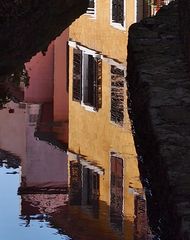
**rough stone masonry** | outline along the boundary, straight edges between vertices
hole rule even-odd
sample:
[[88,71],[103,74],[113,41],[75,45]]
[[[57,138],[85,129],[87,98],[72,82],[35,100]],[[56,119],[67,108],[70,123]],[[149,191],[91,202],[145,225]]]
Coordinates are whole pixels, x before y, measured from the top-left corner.
[[190,79],[188,62],[186,57],[184,45],[182,43],[179,32],[180,29],[178,3],[175,1],[164,7],[153,17],[144,19],[139,23],[132,25],[129,32],[128,55],[128,75],[127,79],[128,85],[129,105],[132,109],[130,113],[134,125],[135,135],[135,140],[139,155],[143,160],[143,164],[148,170],[152,188],[153,195],[160,221],[162,239],[173,240],[186,240],[190,239]]

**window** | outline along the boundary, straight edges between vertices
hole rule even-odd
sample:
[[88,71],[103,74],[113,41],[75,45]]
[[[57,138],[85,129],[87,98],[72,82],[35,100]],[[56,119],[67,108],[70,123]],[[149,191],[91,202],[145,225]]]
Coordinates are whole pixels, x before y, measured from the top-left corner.
[[87,9],[87,13],[86,11],[87,14],[95,15],[95,3],[96,5],[95,0],[89,0],[89,5]]
[[125,26],[125,7],[124,0],[112,0],[111,3],[111,21],[112,25],[118,26],[125,27],[124,24]]
[[111,181],[110,188],[110,213],[110,222],[112,223],[113,227],[117,229],[122,230],[123,217],[123,159],[117,156],[116,153],[112,152],[110,162],[111,160],[111,176],[110,183]]
[[38,121],[38,114],[29,114],[29,123],[32,123],[30,124],[35,123]]
[[83,173],[82,180],[82,204],[85,205],[98,205],[99,195],[99,177],[98,173],[97,173],[90,169],[83,166],[82,173]]
[[123,125],[124,115],[124,91],[125,79],[124,70],[120,69],[115,66],[112,65],[111,68],[111,111],[110,109],[111,115],[111,121],[112,121],[117,124],[122,125]]
[[70,199],[70,204],[73,205],[88,205],[88,208],[84,208],[87,209],[92,213],[94,217],[98,217],[99,213],[99,191],[100,193],[99,186],[99,174],[97,171],[98,167],[97,167],[93,165],[89,164],[89,162],[85,160],[82,160],[82,164],[78,161],[70,161],[70,187],[69,191]]
[[74,49],[73,60],[73,100],[75,101],[79,101],[82,105],[92,107],[94,111],[95,110],[97,111],[101,106],[101,97],[102,67],[102,60],[99,58],[92,55],[86,53],[78,49]]
[[73,205],[81,205],[82,197],[82,188],[81,171],[81,167],[82,167],[80,163],[75,161],[70,161],[70,190],[69,194],[70,198],[70,204]]
[[19,108],[22,109],[26,109],[26,103],[20,102],[19,104]]

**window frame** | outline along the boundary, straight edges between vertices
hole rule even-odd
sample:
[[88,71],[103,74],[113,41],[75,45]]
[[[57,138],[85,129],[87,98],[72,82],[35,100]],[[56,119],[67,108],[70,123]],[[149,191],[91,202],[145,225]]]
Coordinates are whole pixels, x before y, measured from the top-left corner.
[[[96,17],[96,4],[97,4],[96,0],[92,0],[94,1],[94,8],[92,8],[88,7],[86,13],[85,14],[93,18],[94,20]],[[90,0],[89,1],[90,3]]]
[[115,22],[114,21],[112,17],[113,7],[113,0],[110,0],[110,25],[115,28],[120,30],[124,30],[122,31],[126,30],[126,0],[123,0],[123,9],[124,7],[123,12],[123,26],[121,23]]
[[[81,61],[81,72],[80,89],[81,87],[80,99],[76,99],[74,98],[76,97],[72,96],[73,101],[75,101],[80,102],[81,106],[82,106],[86,109],[85,110],[92,112],[97,112],[101,106],[101,102],[102,94],[99,89],[99,85],[101,89],[102,87],[102,60],[101,56],[94,51],[83,47],[84,46],[80,46],[73,49],[73,57],[74,55],[74,51],[80,51]],[[93,79],[93,83],[95,81],[97,81],[97,84],[95,86],[97,87],[96,92],[93,91],[94,89],[92,88],[93,94],[92,98],[93,96],[95,98],[97,93],[97,95],[98,99],[95,100],[99,102],[94,102],[94,106],[93,103],[93,101],[91,106],[90,101],[88,105],[86,99],[85,101],[87,90],[86,92],[85,88],[88,88],[88,72],[89,68],[87,67],[89,56],[94,58],[92,59],[94,59],[96,63],[95,67],[95,71],[97,71],[96,79]],[[100,65],[101,71],[100,76],[101,74],[101,80],[98,79],[99,77],[98,61],[101,61]],[[74,68],[74,57],[73,59],[73,70]],[[74,76],[74,70],[73,72],[73,78]],[[73,88],[74,90],[74,86],[73,84]],[[100,82],[100,83],[98,82],[99,80]],[[73,83],[74,85],[74,80]]]

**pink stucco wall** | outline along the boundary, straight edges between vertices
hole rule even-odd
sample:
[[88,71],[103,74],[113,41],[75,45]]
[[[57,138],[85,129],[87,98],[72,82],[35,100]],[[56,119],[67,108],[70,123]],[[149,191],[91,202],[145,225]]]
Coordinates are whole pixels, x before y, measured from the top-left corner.
[[55,127],[54,131],[57,133],[57,138],[66,143],[68,142],[68,95],[67,86],[68,82],[67,80],[68,76],[67,75],[67,44],[69,33],[68,29],[66,29],[62,34],[62,35],[55,40],[54,45],[54,121],[59,123],[59,127]]
[[[25,109],[20,109],[18,104],[13,102],[8,102],[10,103],[6,104],[6,108],[1,110],[0,111],[0,148],[16,155],[21,158],[21,160],[25,159],[26,155],[26,133],[25,129],[26,121],[26,113]],[[14,113],[9,113],[9,109],[14,109]]]
[[27,125],[26,128],[26,159],[22,163],[22,178],[25,182],[21,184],[25,187],[30,187],[39,188],[44,187],[51,188],[58,187],[62,188],[67,187],[68,183],[68,167],[67,154],[61,150],[56,148],[52,145],[48,144],[47,142],[38,140],[34,136],[35,126]]
[[54,43],[51,43],[47,51],[45,57],[41,52],[34,56],[29,62],[25,64],[27,70],[30,77],[30,83],[29,87],[25,89],[25,101],[30,103],[34,103],[51,102],[53,98],[53,86],[54,58]]

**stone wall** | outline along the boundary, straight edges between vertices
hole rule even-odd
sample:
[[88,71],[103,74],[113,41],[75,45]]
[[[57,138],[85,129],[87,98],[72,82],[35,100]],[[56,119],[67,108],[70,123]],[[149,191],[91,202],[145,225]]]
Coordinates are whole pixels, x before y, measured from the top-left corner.
[[180,20],[181,32],[181,36],[183,40],[188,51],[185,52],[188,54],[189,62],[190,65],[190,1],[188,0],[179,0],[179,12]]
[[131,109],[130,114],[134,127],[134,135],[139,157],[139,164],[141,168],[141,173],[145,180],[144,185],[150,188],[147,192],[147,196],[149,204],[149,215],[153,226],[157,226],[153,231],[161,235],[161,239],[174,240],[186,240],[190,239],[190,204],[189,200],[190,196],[190,136],[190,92],[189,69],[179,33],[179,25],[178,6],[177,2],[171,2],[169,5],[162,8],[155,17],[145,19],[139,23],[132,25],[129,32],[128,55],[128,69],[129,105]]

